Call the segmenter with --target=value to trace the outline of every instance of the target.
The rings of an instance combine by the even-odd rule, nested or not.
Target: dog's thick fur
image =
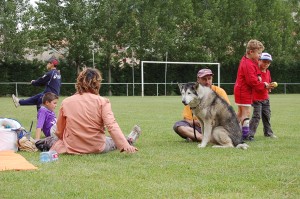
[[[185,84],[178,84],[182,97],[182,103],[191,107],[193,114],[197,117],[200,122],[203,135],[202,142],[197,146],[200,148],[204,148],[209,143],[217,144],[212,147],[235,147],[245,149],[247,149],[248,145],[242,142],[242,132],[235,112],[231,106],[221,97],[215,92],[208,87],[202,86],[197,83],[187,83]]]

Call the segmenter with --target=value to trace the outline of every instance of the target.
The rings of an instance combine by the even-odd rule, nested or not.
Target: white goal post
[[[167,67],[167,64],[181,64],[198,65],[217,65],[218,71],[218,85],[220,88],[220,63],[216,63],[202,62],[177,62],[161,61],[141,61],[141,93],[143,98],[144,96],[144,68],[143,64],[145,63],[162,64],[166,64]]]

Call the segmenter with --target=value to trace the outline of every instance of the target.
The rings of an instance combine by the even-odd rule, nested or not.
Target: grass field
[[[292,94],[288,95],[271,95],[272,127],[279,139],[268,139],[263,136],[262,125],[260,125],[254,141],[249,143],[250,147],[248,150],[211,148],[211,146],[204,149],[197,148],[197,143],[187,143],[173,132],[172,127],[175,121],[180,120],[183,107],[180,96],[164,97],[109,97],[112,103],[112,107],[117,120],[125,135],[129,132],[134,124],[139,124],[143,131],[141,136],[136,145],[140,151],[135,154],[126,154],[116,151],[101,155],[60,155],[59,161],[50,163],[39,163],[39,153],[18,152],[30,162],[40,169],[32,171],[0,171],[0,198],[118,198],[300,198],[300,154],[300,135],[299,131],[300,111],[300,94]],[[23,107],[15,108],[10,98],[0,97],[0,116],[18,119],[28,131],[32,119],[36,125],[36,107]],[[229,96],[232,103],[233,97]]]

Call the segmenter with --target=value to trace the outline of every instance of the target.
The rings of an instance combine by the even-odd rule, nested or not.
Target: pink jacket
[[[76,94],[63,100],[59,111],[57,125],[57,131],[56,133],[59,139],[50,149],[55,150],[59,153],[79,154],[98,153],[102,152],[105,147],[105,128],[107,128],[117,147],[120,150],[129,144],[126,139],[114,117],[111,107],[111,104],[109,100],[101,96],[89,93]]]

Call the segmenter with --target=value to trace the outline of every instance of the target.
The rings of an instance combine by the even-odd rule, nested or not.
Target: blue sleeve
[[[32,82],[32,85],[37,86],[44,86],[48,83],[51,78],[52,74],[53,71],[48,71],[50,72],[45,73],[43,76]]]

